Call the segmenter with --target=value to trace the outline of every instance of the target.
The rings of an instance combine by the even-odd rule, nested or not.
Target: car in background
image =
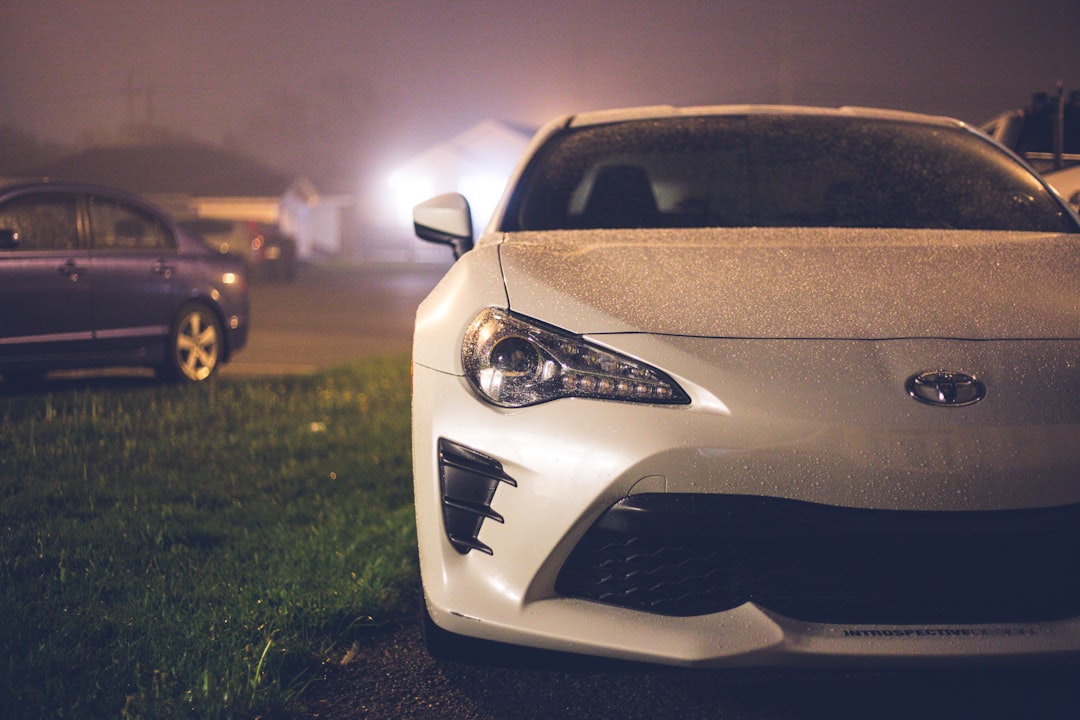
[[[134,195],[105,187],[58,182],[42,182],[0,188],[0,372],[8,382],[38,379],[50,370],[115,366],[150,366],[163,378],[186,382],[204,382],[245,346],[248,333],[248,300],[245,264],[210,249],[198,238],[176,224],[172,217]]]
[[[297,249],[295,240],[280,230],[276,225],[254,221],[210,218],[182,218],[179,222],[182,227],[203,237],[209,245],[223,254],[234,254],[247,262],[251,276],[270,279],[291,281],[295,279],[297,268]]]
[[[1054,94],[1036,92],[1029,107],[1004,112],[983,124],[980,128],[998,142],[1017,153],[1043,175],[1050,185],[1064,197],[1074,209],[1080,210],[1080,92],[1074,91],[1067,95],[1062,87]]]
[[[739,106],[695,108],[641,108],[563,116],[541,129],[515,172],[494,216],[475,245],[467,200],[459,194],[442,195],[414,208],[418,236],[452,246],[458,259],[417,310],[413,348],[412,446],[424,633],[433,655],[482,660],[518,646],[683,666],[846,665],[1064,659],[1080,652],[1080,219],[1023,163],[981,132],[955,120],[882,110]]]
[[[980,127],[997,142],[1014,151],[1041,173],[1051,172],[1080,163],[1080,92],[1065,93],[1060,87],[1056,94],[1042,92],[1034,94],[1028,107],[1006,111],[983,123]]]
[[[1066,200],[1073,209],[1080,212],[1080,165],[1075,165],[1066,169],[1045,174],[1046,179]]]

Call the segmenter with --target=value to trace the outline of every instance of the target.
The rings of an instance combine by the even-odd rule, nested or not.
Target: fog
[[[581,2],[453,1],[356,2],[352,0],[237,2],[97,0],[6,0],[0,7],[0,121],[45,139],[78,145],[115,139],[132,127],[147,126],[246,151],[291,172],[304,173],[324,184],[351,191],[387,174],[397,162],[488,117],[533,128],[556,113],[639,104],[781,103],[874,105],[949,115],[975,123],[1027,102],[1035,90],[1052,90],[1059,80],[1080,89],[1080,52],[1076,51],[1080,6],[1075,0],[995,2],[799,2],[795,0],[672,3],[664,1]]]

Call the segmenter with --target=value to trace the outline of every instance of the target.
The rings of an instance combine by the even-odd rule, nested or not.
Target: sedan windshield
[[[501,228],[505,231],[617,228],[746,227],[822,227],[923,228],[1077,232],[1073,218],[1027,169],[986,140],[960,128],[863,118],[797,115],[752,115],[645,120],[568,129],[551,138],[529,164],[509,203]]]

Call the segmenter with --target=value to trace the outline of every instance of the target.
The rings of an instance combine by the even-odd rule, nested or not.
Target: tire
[[[29,368],[23,368],[0,372],[5,382],[10,386],[25,389],[31,389],[39,387],[43,382],[45,374],[44,370]]]
[[[287,260],[284,269],[283,279],[287,282],[295,282],[297,275],[297,262],[294,256],[290,256]]]
[[[224,334],[222,325],[216,314],[208,306],[198,303],[189,303],[181,308],[171,329],[166,350],[165,364],[161,369],[162,376],[169,380],[187,383],[205,382],[215,374],[224,358]]]
[[[430,657],[438,663],[450,663],[486,667],[553,670],[581,667],[590,668],[596,659],[578,657],[564,653],[510,645],[499,642],[460,635],[439,627],[431,618],[421,589],[419,600],[419,623],[422,640]]]
[[[419,620],[422,639],[429,655],[436,661],[445,662],[475,662],[478,655],[478,645],[482,647],[482,642],[447,631],[436,625],[427,610],[426,602],[421,591],[419,602]]]

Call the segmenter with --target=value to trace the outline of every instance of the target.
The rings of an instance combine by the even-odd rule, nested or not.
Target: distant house
[[[410,158],[395,169],[384,189],[390,195],[373,217],[373,226],[368,228],[357,251],[364,259],[389,257],[417,261],[434,261],[446,259],[446,249],[419,241],[412,232],[412,209],[416,204],[442,193],[459,192],[467,198],[472,208],[474,231],[478,234],[490,218],[509,176],[535,131],[488,118],[459,134],[425,149]]]
[[[481,225],[487,222],[513,169],[531,138],[532,131],[494,120],[488,119],[460,134],[420,152],[398,168],[391,179],[391,185],[396,197],[399,221],[405,221],[411,228],[411,206],[434,195],[446,192],[460,192],[470,201],[475,223]]]
[[[348,197],[321,195],[308,179],[289,175],[268,167],[255,160],[214,147],[191,143],[175,143],[158,145],[125,145],[96,147],[23,171],[21,175],[38,178],[45,177],[113,186],[134,192],[155,202],[179,217],[205,217],[278,223],[282,230],[296,237],[300,257],[306,257],[315,252],[337,253],[342,245],[342,210],[352,202]]]

